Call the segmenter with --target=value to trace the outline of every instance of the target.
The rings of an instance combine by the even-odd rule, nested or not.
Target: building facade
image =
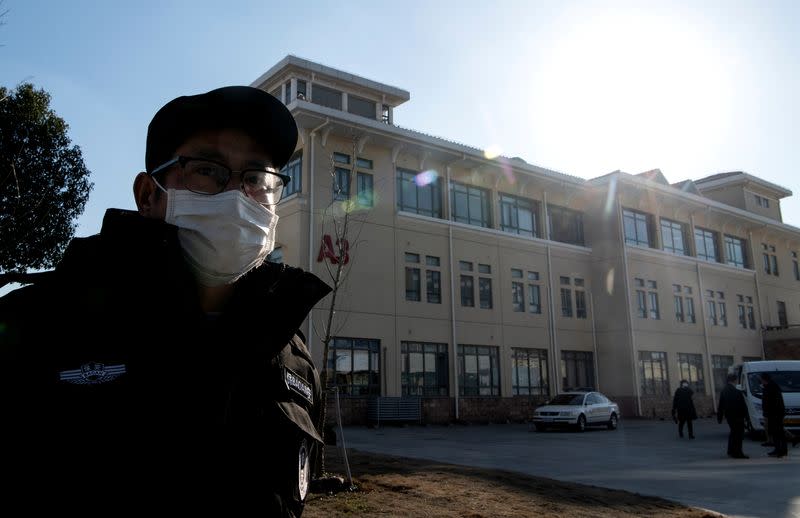
[[[490,157],[482,150],[396,126],[393,109],[410,99],[409,92],[289,55],[252,83],[283,100],[296,118],[301,136],[295,156],[284,171],[293,178],[278,209],[281,220],[273,259],[302,267],[330,282],[340,263],[345,276],[336,298],[328,359],[322,359],[322,340],[332,299],[330,295],[312,311],[304,330],[317,364],[329,366],[329,381],[339,389],[347,422],[365,422],[368,401],[375,397],[421,397],[425,422],[524,420],[545,399],[569,388],[595,387],[619,403],[625,415],[668,417],[673,393],[682,378],[691,382],[700,414],[711,414],[729,365],[767,355],[790,357],[798,352],[792,323],[800,321],[800,229],[782,223],[779,200],[792,192],[745,173],[726,173],[670,185],[659,170],[633,175],[617,171],[590,181],[532,165],[519,158]]]

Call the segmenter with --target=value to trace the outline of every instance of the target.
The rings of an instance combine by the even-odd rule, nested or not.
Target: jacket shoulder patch
[[[299,375],[292,370],[284,366],[284,381],[287,388],[303,397],[305,399],[311,404],[313,404],[313,392],[312,385]]]

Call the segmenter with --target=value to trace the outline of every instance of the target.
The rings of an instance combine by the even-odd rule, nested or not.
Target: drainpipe
[[[641,391],[638,367],[636,360],[635,349],[635,335],[631,313],[631,306],[630,302],[631,298],[629,275],[628,253],[624,235],[621,195],[617,195],[618,233],[623,252],[623,283],[625,291],[626,309],[629,332],[629,337],[631,345],[631,357],[634,381],[634,390],[636,398],[637,408],[637,415],[642,417]]]
[[[548,242],[546,246],[547,258],[547,268],[548,310],[549,318],[548,318],[550,341],[550,350],[552,354],[551,369],[552,380],[551,385],[553,388],[553,396],[560,394],[559,370],[557,366],[560,362],[557,349],[555,317],[554,308],[553,283],[552,272],[551,249],[549,242],[551,238],[550,231],[549,215],[547,199],[547,192],[543,191],[543,201],[545,220],[545,228],[546,238]]]
[[[445,168],[446,175],[445,196],[445,203],[448,213],[448,248],[450,267],[450,289],[451,323],[452,361],[455,384],[454,396],[455,410],[455,420],[459,421],[459,390],[458,367],[457,356],[456,333],[455,296],[455,281],[454,277],[455,261],[453,255],[453,229],[452,225],[449,221],[450,201],[449,193],[450,175],[450,165]]]
[[[593,292],[588,290],[587,294],[589,297],[589,308],[591,315],[592,337],[594,353],[595,384],[596,390],[600,390],[599,370],[598,361],[598,349],[596,335],[595,315],[594,311],[593,298]]]
[[[710,375],[710,381],[712,400],[712,409],[716,412],[715,392],[714,388],[713,371],[711,360],[706,309],[705,292],[699,267],[699,262],[695,262],[698,283],[699,295],[699,301],[701,308],[701,313],[703,325],[705,349],[706,349],[706,362],[708,366],[708,371]],[[692,233],[694,236],[694,214],[689,215],[692,228]],[[727,317],[727,309],[726,311],[726,319]]]
[[[759,333],[760,344],[762,352],[762,359],[766,359],[764,340],[764,327],[763,322],[764,322],[760,292],[760,284],[758,278],[758,267],[755,266],[757,262],[755,252],[755,248],[752,236],[752,231],[748,231],[748,238],[750,242],[754,274],[754,279],[756,291],[756,303],[758,306],[759,312],[758,312],[760,320],[758,327]]]
[[[325,122],[310,131],[310,154],[308,179],[309,189],[309,246],[308,269],[309,273],[312,273],[313,267],[314,237],[314,218],[313,213],[314,191],[315,151],[315,139],[317,131],[324,127],[330,122],[327,117]],[[308,313],[308,328],[307,339],[310,351],[313,338],[313,310]],[[322,358],[321,361],[326,362],[327,358]]]

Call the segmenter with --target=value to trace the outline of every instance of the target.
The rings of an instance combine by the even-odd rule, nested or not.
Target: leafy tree
[[[67,135],[68,124],[50,108],[50,95],[43,90],[37,90],[29,83],[19,85],[14,92],[0,86],[0,237],[0,272],[20,273],[27,270],[54,267],[76,230],[75,219],[82,214],[93,184],[89,180],[90,171],[86,167],[79,147],[72,144]]]

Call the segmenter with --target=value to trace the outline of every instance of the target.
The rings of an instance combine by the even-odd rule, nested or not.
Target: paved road
[[[526,424],[383,427],[376,429],[364,427],[346,427],[344,431],[346,446],[358,450],[418,458],[471,466],[501,469],[562,480],[625,490],[646,495],[653,495],[737,517],[780,518],[800,518],[800,446],[791,449],[788,457],[781,459],[769,458],[759,441],[745,440],[744,451],[752,457],[746,461],[726,457],[727,425],[718,425],[714,419],[701,419],[695,423],[696,440],[678,439],[675,425],[670,422],[638,420],[623,421],[617,431],[598,429],[581,434],[573,432],[533,432]]]

